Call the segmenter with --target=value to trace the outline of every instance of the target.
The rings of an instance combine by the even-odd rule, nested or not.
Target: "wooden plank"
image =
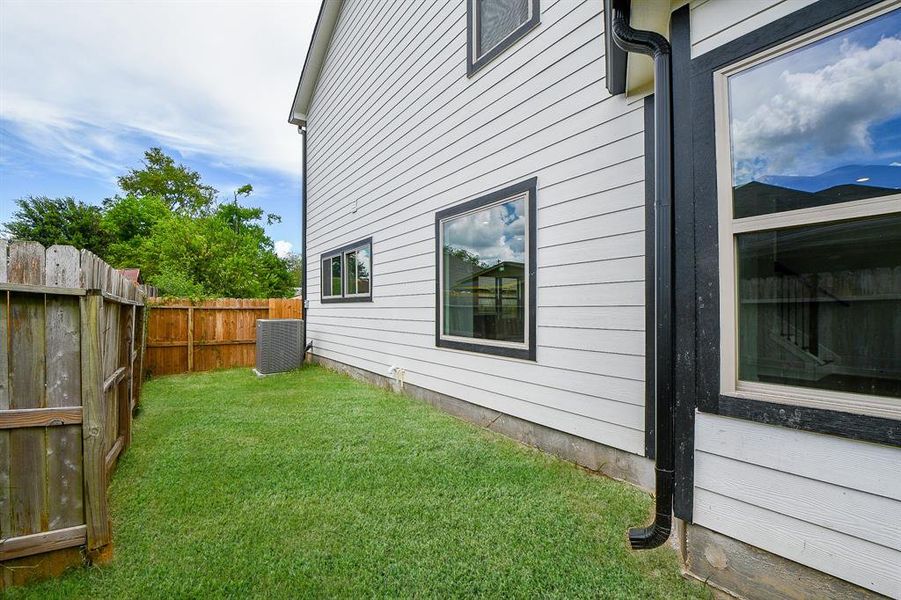
[[[75,424],[81,423],[80,305],[77,297],[59,296],[55,293],[47,295],[45,336],[48,359],[46,366],[47,392],[46,406],[62,410],[73,406],[77,411],[77,420],[66,421]],[[56,529],[84,524],[82,463],[83,459],[81,427],[54,427],[46,431],[48,480],[47,489],[49,528]],[[81,284],[80,252],[72,246],[54,245],[47,249],[45,284],[52,289],[72,289]]]
[[[84,481],[85,513],[87,524],[87,546],[89,550],[95,550],[109,543],[111,537],[106,495],[107,487],[103,442],[106,427],[104,401],[102,390],[103,379],[101,353],[101,308],[102,298],[98,295],[91,295],[81,298],[81,352],[82,382]]]
[[[82,420],[82,406],[77,406],[64,407],[21,409],[13,409],[0,411],[0,429],[12,429],[30,427],[51,427],[75,424],[80,424]],[[53,462],[63,458],[53,455]]]
[[[86,540],[86,525],[80,525],[0,540],[0,561],[10,560],[16,558],[84,544]]]
[[[12,536],[11,516],[10,475],[9,432],[4,430],[0,432],[0,538]],[[9,357],[9,346],[8,329],[10,292],[0,292],[0,410],[8,410],[10,405],[8,373]],[[7,282],[7,268],[8,242],[4,239],[0,239],[0,282]]]
[[[136,300],[132,300],[123,296],[109,292],[103,292],[102,295],[104,299],[117,304],[130,305],[139,305],[140,302]]]
[[[9,385],[11,409],[41,408],[45,406],[45,364],[46,358],[44,297],[40,295],[11,293],[9,319]],[[46,500],[46,452],[45,433],[42,429],[25,428],[10,431],[10,492],[12,513],[10,536],[30,535],[48,529],[48,516]],[[9,248],[9,278],[12,283],[44,285],[45,250],[40,244],[32,242],[13,242]]]
[[[155,348],[182,347],[188,347],[188,341],[155,341],[153,342],[148,342],[146,347]]]
[[[116,438],[110,449],[106,454],[104,460],[104,469],[108,478],[110,475],[116,461],[125,445],[125,436],[123,435]]]
[[[22,293],[45,294],[67,295],[76,296],[82,296],[86,294],[85,290],[80,288],[60,287],[55,287],[43,285],[34,285],[11,283],[0,283],[0,291],[8,291]]]
[[[194,324],[193,314],[194,310],[193,307],[189,307],[187,311],[187,368],[188,372],[193,371],[194,365],[194,344],[193,340]]]
[[[102,391],[107,392],[113,386],[121,381],[125,376],[127,371],[126,367],[119,367],[104,381]]]
[[[194,342],[194,346],[220,346],[237,345],[256,344],[256,339],[240,339],[238,340],[203,340]]]

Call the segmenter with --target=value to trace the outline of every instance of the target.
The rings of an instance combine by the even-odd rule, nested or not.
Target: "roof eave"
[[[303,68],[289,115],[288,122],[293,125],[302,126],[306,123],[308,110],[318,79],[339,15],[343,0],[323,0],[319,12],[311,41],[305,59]]]

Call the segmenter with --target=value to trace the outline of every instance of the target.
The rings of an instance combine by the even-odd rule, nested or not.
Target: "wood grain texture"
[[[0,540],[0,561],[8,560],[21,557],[84,544],[86,540],[86,525],[75,526],[47,531],[29,535],[10,538]]]
[[[0,411],[0,429],[12,429],[28,427],[48,427],[78,424],[82,423],[82,410],[80,406],[73,407],[57,407],[22,409],[12,409]]]
[[[10,459],[9,448],[10,432],[3,430],[0,434],[0,538],[12,536],[10,485]],[[0,411],[9,409],[10,405],[8,369],[9,365],[9,344],[8,329],[10,296],[9,292],[0,292]],[[0,282],[7,282],[7,270],[8,242],[4,239],[0,239]]]
[[[101,357],[101,310],[102,298],[97,295],[89,295],[81,299],[81,350],[83,425],[84,488],[85,512],[87,527],[87,546],[90,551],[109,543],[111,538],[107,507],[104,436],[105,430],[109,427],[104,408],[102,387],[103,379],[103,367]]]
[[[46,365],[47,395],[46,406],[51,407],[77,407],[77,420],[65,422],[81,424],[80,308],[77,297],[48,294],[46,298],[46,350],[48,354]],[[47,489],[49,528],[55,529],[84,524],[82,456],[82,439],[80,427],[53,427],[46,431],[48,480]],[[72,246],[53,245],[46,250],[46,266],[45,283],[48,287],[73,288],[81,284],[80,252]]]
[[[44,296],[32,294],[11,293],[9,319],[9,381],[11,409],[41,408],[45,406],[45,367],[46,361]],[[47,474],[45,433],[42,429],[25,428],[9,431],[10,463],[11,535],[18,536],[38,533],[47,529],[49,520],[46,501]],[[11,283],[44,285],[45,250],[40,244],[32,242],[13,243],[9,249],[9,278]]]
[[[147,359],[145,363],[146,373],[157,375],[255,365],[256,320],[270,318],[302,318],[302,303],[299,298],[281,299],[219,299],[193,303],[189,299],[167,298],[153,298],[148,301],[151,307],[147,321]]]

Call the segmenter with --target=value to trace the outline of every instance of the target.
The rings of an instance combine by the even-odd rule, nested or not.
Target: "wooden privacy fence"
[[[93,254],[67,246],[44,247],[37,243],[0,241],[0,588],[57,573],[71,565],[111,557],[111,533],[107,503],[108,478],[120,454],[130,443],[132,412],[140,397],[144,300],[140,290]]]
[[[302,302],[299,298],[285,299],[218,299],[199,302],[176,298],[148,298],[147,358],[144,371],[150,376],[255,365],[256,319],[302,318]]]

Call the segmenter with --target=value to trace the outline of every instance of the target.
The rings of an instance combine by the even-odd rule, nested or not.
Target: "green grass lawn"
[[[636,553],[627,548],[626,529],[647,521],[652,498],[630,486],[595,475],[553,457],[455,419],[431,407],[315,366],[299,372],[258,379],[247,369],[161,378],[146,383],[140,416],[135,420],[133,444],[121,461],[110,488],[116,556],[107,566],[72,570],[63,578],[13,590],[12,598],[303,597],[513,597],[659,598],[708,597],[703,587],[681,578],[676,553],[666,549]]]

